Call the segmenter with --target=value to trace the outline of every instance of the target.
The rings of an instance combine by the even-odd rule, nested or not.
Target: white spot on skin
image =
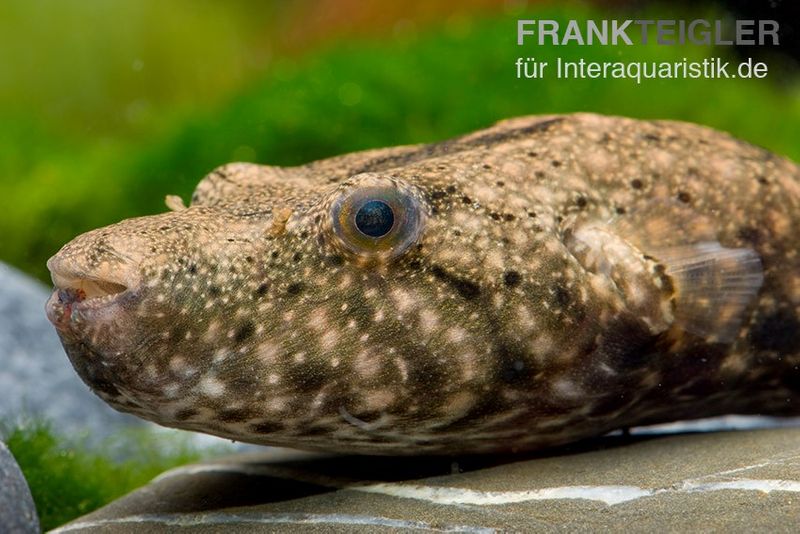
[[[474,352],[467,350],[459,353],[459,359],[461,362],[461,369],[462,373],[461,380],[464,382],[468,382],[472,380],[476,377],[476,365],[475,365],[477,357]]]
[[[379,372],[381,360],[372,350],[366,349],[359,352],[356,356],[354,363],[355,371],[364,379],[368,379],[374,377]]]
[[[583,395],[583,391],[573,382],[565,378],[558,378],[551,383],[551,390],[557,395],[564,398],[578,398]]]
[[[318,332],[325,332],[328,328],[329,325],[325,308],[320,307],[315,309],[309,314],[307,324],[310,328]]]
[[[479,217],[468,211],[458,211],[452,215],[452,221],[454,225],[462,228],[469,233],[473,233],[479,231],[482,226],[482,222]]]
[[[419,324],[421,331],[425,336],[429,336],[438,328],[439,322],[439,317],[434,311],[429,308],[425,308],[420,313],[420,319]]]
[[[269,411],[278,412],[283,411],[287,405],[288,399],[287,397],[273,397],[267,400],[266,406]]]
[[[363,397],[366,410],[374,411],[385,410],[394,401],[395,397],[394,393],[391,390],[385,389],[383,390],[373,391],[366,393]]]
[[[458,326],[449,328],[446,335],[448,340],[452,343],[461,343],[466,338],[467,332],[462,328]]]
[[[617,374],[617,372],[605,363],[598,363],[597,368],[605,374],[610,375],[608,376],[613,376]]]
[[[256,349],[255,354],[265,365],[270,366],[277,364],[277,358],[279,351],[278,345],[269,341],[264,341]]]
[[[496,309],[501,309],[503,306],[505,300],[502,293],[499,292],[494,294],[492,298],[492,302],[493,304]]]
[[[538,356],[543,356],[551,352],[553,348],[554,344],[552,338],[546,334],[541,334],[536,337],[532,343],[532,348],[534,353]]]
[[[523,331],[530,332],[534,330],[536,326],[536,322],[532,313],[530,309],[525,306],[521,304],[517,306],[516,315],[517,323]]]
[[[395,304],[396,309],[401,313],[405,313],[414,308],[417,300],[407,291],[401,288],[394,288],[391,292],[391,296]]]
[[[800,304],[800,275],[797,274],[793,274],[789,276],[787,284],[789,297],[794,304]]]
[[[152,365],[148,365],[145,369],[145,372],[148,377],[150,380],[154,380],[158,376],[158,372],[155,366],[156,365],[150,364]]]
[[[213,342],[217,341],[219,332],[220,322],[217,320],[213,320],[209,325],[207,330],[203,336],[204,341]]]
[[[408,379],[408,371],[406,362],[402,359],[396,359],[395,364],[401,376],[401,380],[405,383]]]
[[[339,333],[335,330],[329,330],[323,334],[320,339],[320,345],[323,351],[329,352],[333,350],[339,340]]]
[[[472,198],[478,202],[482,204],[489,204],[498,199],[496,188],[481,184],[476,184],[472,190]]]
[[[583,154],[582,162],[587,169],[597,174],[604,174],[611,166],[615,164],[614,156],[608,152],[610,151],[594,148]]]
[[[312,408],[318,409],[321,405],[322,406],[325,401],[327,397],[327,395],[324,391],[320,391],[315,397],[312,401],[311,404]]]
[[[744,373],[748,367],[749,363],[746,359],[739,355],[731,355],[724,361],[720,368],[721,372],[736,374]]]
[[[214,355],[212,359],[213,363],[218,363],[224,360],[229,356],[229,352],[225,349],[217,349],[214,353]]]
[[[198,383],[198,388],[201,393],[212,398],[219,398],[225,393],[226,387],[221,381],[211,376],[206,376]]]
[[[505,265],[503,256],[500,250],[496,248],[488,250],[484,260],[484,265],[489,268],[495,271],[502,271]]]

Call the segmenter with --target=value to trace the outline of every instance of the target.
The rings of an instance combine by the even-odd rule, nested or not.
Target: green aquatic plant
[[[0,258],[45,280],[49,278],[43,262],[66,241],[84,231],[128,217],[162,211],[165,194],[179,194],[186,200],[199,179],[216,166],[233,160],[289,165],[359,149],[406,143],[427,142],[483,127],[501,118],[526,114],[589,111],[645,118],[671,118],[708,124],[795,159],[800,159],[800,78],[789,81],[729,79],[648,80],[639,85],[630,80],[600,79],[564,80],[550,76],[535,80],[517,80],[515,62],[520,56],[535,56],[537,60],[635,61],[682,61],[729,53],[729,50],[694,46],[647,46],[625,47],[581,46],[517,47],[514,14],[476,18],[464,17],[398,34],[390,39],[376,37],[337,42],[304,57],[278,57],[264,73],[252,72],[248,81],[223,101],[176,112],[164,107],[137,130],[138,134],[71,135],[67,130],[50,128],[33,116],[12,116],[0,126],[0,185],[6,201],[0,217]],[[560,20],[608,17],[612,14],[584,6],[560,7],[538,8],[531,16]]]
[[[148,429],[132,429],[108,439],[98,446],[87,446],[85,440],[59,435],[48,422],[33,422],[13,426],[0,433],[19,465],[30,487],[43,530],[51,529],[92,511],[143,485],[167,469],[221,453],[225,449],[219,447],[200,450],[183,437],[154,432]]]

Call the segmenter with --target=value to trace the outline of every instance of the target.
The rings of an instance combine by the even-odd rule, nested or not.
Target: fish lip
[[[84,299],[78,296],[69,288],[62,288],[56,287],[45,305],[46,316],[59,332],[71,334],[71,337],[78,337],[79,332],[89,323],[95,323],[111,316],[116,311],[122,309],[122,305],[133,293],[129,290],[103,296]]]
[[[47,261],[47,267],[50,272],[53,284],[57,290],[78,289],[88,290],[87,300],[91,300],[93,297],[111,295],[123,292],[139,285],[139,280],[132,270],[124,261],[113,265],[104,264],[91,270],[80,265],[75,262],[56,254]]]
[[[73,331],[77,328],[73,319],[78,316],[85,320],[99,319],[114,308],[131,299],[139,285],[132,273],[123,267],[114,270],[107,268],[100,273],[91,273],[65,262],[56,255],[48,260],[47,266],[51,273],[54,289],[45,306],[47,317],[60,332]]]

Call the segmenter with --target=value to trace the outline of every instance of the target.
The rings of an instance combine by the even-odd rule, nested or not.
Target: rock
[[[411,529],[475,532],[511,531],[578,532],[611,531],[754,531],[795,532],[800,521],[800,428],[779,428],[775,429],[691,434],[611,436],[542,454],[517,456],[447,458],[333,457],[290,451],[250,454],[179,468],[165,473],[146,486],[97,511],[64,526],[55,532],[167,532],[178,526],[189,533],[289,530],[308,532],[338,532]]]
[[[29,488],[14,458],[4,443],[0,440],[0,531],[9,534],[15,534],[36,533],[40,532],[37,514]]]

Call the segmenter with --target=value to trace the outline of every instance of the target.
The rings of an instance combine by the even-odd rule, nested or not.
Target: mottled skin
[[[800,237],[800,171],[794,163],[724,134],[693,124],[578,115],[519,118],[443,143],[360,152],[288,169],[233,163],[215,170],[198,185],[188,208],[122,222],[84,234],[69,243],[48,263],[58,287],[47,310],[80,377],[112,407],[163,424],[254,443],[371,454],[465,453],[532,449],[555,445],[633,425],[733,413],[800,414]],[[674,312],[684,297],[651,251],[700,240],[717,240],[723,247],[754,249],[763,264],[764,284],[742,309],[731,339],[721,343],[712,330],[720,309],[697,321],[712,332],[683,327]],[[422,224],[412,243],[397,256],[360,254],[347,248],[332,228],[330,207],[345,194],[370,185],[403,188],[417,205]],[[627,262],[614,279],[583,254],[575,235],[591,235],[597,225],[622,234]]]

